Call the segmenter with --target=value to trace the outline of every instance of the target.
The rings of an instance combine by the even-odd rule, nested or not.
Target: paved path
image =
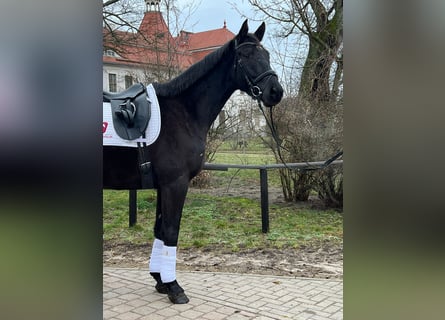
[[[190,301],[187,305],[174,305],[170,303],[166,295],[158,294],[154,288],[154,282],[146,269],[112,268],[104,267],[103,276],[103,318],[107,320],[160,320],[167,319],[171,320],[188,319],[192,320],[201,319],[215,320],[226,319],[230,320],[253,319],[263,320],[278,319],[308,319],[315,320],[330,319],[334,320],[343,319],[343,307],[342,303],[343,295],[342,280],[310,279],[278,276],[201,272],[177,272],[178,281],[185,289]]]

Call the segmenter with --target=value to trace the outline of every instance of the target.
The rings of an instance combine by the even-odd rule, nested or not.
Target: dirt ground
[[[301,247],[297,249],[253,249],[236,252],[228,252],[216,247],[204,250],[194,249],[185,249],[178,248],[177,261],[177,270],[190,271],[228,272],[293,276],[331,279],[343,277],[343,244],[324,242]],[[129,243],[114,243],[106,241],[103,248],[103,266],[126,267],[148,267],[148,262],[151,249],[148,245],[136,245]],[[227,187],[199,189],[193,187],[189,192],[231,196],[229,195],[243,196],[254,199],[259,199],[259,187],[253,186],[249,188],[233,186],[229,189]],[[281,192],[278,188],[269,188],[269,204],[284,202]],[[319,207],[323,206],[317,200],[313,199],[304,205],[312,207]]]

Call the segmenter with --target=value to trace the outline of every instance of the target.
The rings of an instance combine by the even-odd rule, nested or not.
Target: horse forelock
[[[175,96],[180,94],[192,86],[216,66],[227,54],[233,50],[234,44],[233,46],[234,40],[231,40],[220,48],[209,54],[200,61],[194,64],[175,78],[165,83],[155,83],[153,84],[156,90],[157,96],[168,97]]]

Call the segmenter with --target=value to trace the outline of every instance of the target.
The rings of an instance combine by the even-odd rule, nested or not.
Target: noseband
[[[271,76],[278,77],[275,71],[271,69],[264,72],[252,79],[252,77],[247,71],[247,70],[242,63],[241,58],[238,54],[238,49],[243,46],[252,45],[257,46],[258,44],[254,42],[247,42],[240,44],[235,47],[236,52],[235,67],[239,66],[249,87],[251,93],[253,98],[260,101],[262,96],[263,92],[258,85],[259,82],[268,76],[268,81]]]

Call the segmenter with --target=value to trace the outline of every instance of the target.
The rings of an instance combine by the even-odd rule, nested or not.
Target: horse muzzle
[[[267,81],[266,85],[262,93],[262,95],[261,99],[264,105],[268,107],[272,107],[279,103],[281,100],[283,96],[283,89],[279,82],[278,81],[277,77],[270,77],[269,81]]]

